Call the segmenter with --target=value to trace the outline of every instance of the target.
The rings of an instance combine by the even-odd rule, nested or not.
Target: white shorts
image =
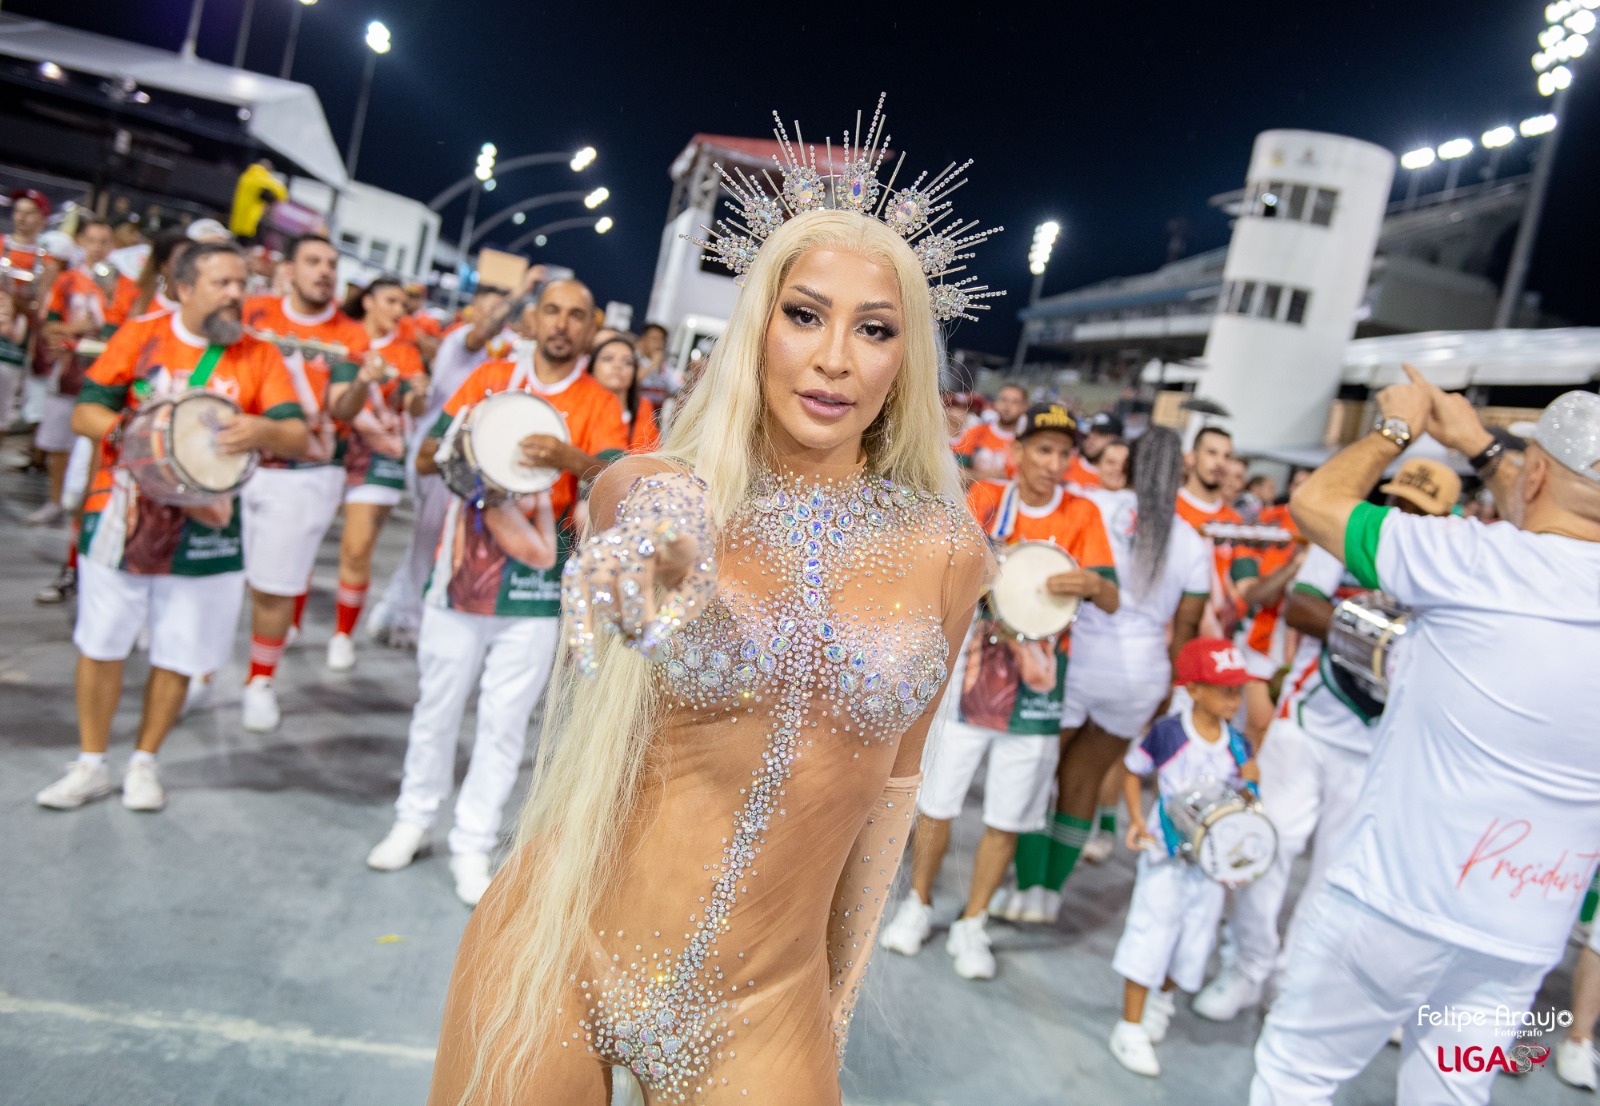
[[[1150,643],[1106,642],[1107,650],[1074,647],[1074,656],[1068,666],[1061,718],[1062,729],[1075,729],[1090,719],[1110,735],[1129,740],[1141,737],[1153,719],[1154,713],[1171,690],[1171,666],[1165,643],[1153,638]]]
[[[330,465],[303,469],[258,469],[241,492],[244,567],[251,588],[270,595],[297,596],[306,592],[319,547],[342,501],[345,478],[344,468]]]
[[[1202,984],[1225,901],[1225,888],[1202,873],[1197,865],[1148,850],[1139,856],[1135,883],[1125,925],[1113,957],[1112,969],[1125,979],[1152,989],[1159,988],[1169,976],[1183,991],[1196,992]]]
[[[369,504],[378,506],[393,507],[400,504],[403,493],[403,489],[371,484],[347,486],[344,493],[344,502],[348,504]]]
[[[79,599],[73,642],[83,656],[95,661],[124,661],[148,623],[150,665],[191,677],[217,671],[228,662],[243,598],[243,572],[232,572],[206,576],[134,575],[99,563],[86,556],[79,559]]]
[[[73,397],[50,394],[45,397],[41,418],[35,432],[34,447],[46,452],[71,452],[76,438],[71,428],[72,414],[76,401]]]
[[[918,800],[918,808],[925,816],[948,821],[958,816],[985,753],[989,755],[984,787],[983,821],[986,826],[1006,832],[1027,833],[1044,829],[1053,792],[1060,745],[1058,735],[1012,735],[953,721],[944,726],[936,741],[929,742],[922,765],[925,774]]]
[[[92,459],[96,444],[87,437],[78,436],[73,444],[63,482],[62,506],[74,511],[82,504],[87,486]]]

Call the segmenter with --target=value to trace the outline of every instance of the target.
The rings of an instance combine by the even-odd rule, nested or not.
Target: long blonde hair
[[[646,662],[615,635],[599,634],[598,675],[586,681],[561,657],[549,692],[542,740],[513,855],[497,878],[520,884],[517,900],[528,903],[498,933],[486,934],[478,970],[493,969],[494,983],[478,991],[483,1006],[468,1019],[480,1032],[462,1103],[499,1100],[495,1095],[529,1077],[538,1055],[557,1041],[557,1005],[578,967],[581,940],[605,889],[613,882],[658,720]],[[662,452],[707,481],[711,513],[719,526],[738,509],[765,458],[764,348],[767,326],[787,274],[802,255],[819,247],[853,251],[893,266],[903,298],[904,361],[881,411],[864,438],[869,470],[912,487],[958,497],[960,479],[948,446],[939,394],[940,345],[920,264],[907,244],[883,223],[860,214],[820,210],[791,219],[767,240],[749,273],[727,328],[674,422]]]

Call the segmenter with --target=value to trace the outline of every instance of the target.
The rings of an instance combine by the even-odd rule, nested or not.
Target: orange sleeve
[[[46,309],[46,318],[65,320],[68,312],[68,297],[75,278],[73,270],[67,270],[60,273],[52,283]]]
[[[452,419],[466,406],[492,388],[490,376],[487,370],[496,362],[490,361],[473,370],[447,401],[441,412],[441,419],[447,423]]]
[[[417,330],[432,337],[437,338],[441,336],[441,327],[439,322],[431,316],[426,314],[420,314],[412,317]]]
[[[92,383],[111,388],[126,388],[135,382],[140,351],[146,336],[146,327],[125,327],[117,331],[107,342],[106,347],[87,370],[86,377]]]
[[[967,504],[970,511],[980,526],[986,533],[990,531],[1004,489],[990,482],[980,480],[972,485],[967,494]]]
[[[1077,524],[1074,545],[1069,551],[1079,561],[1080,567],[1091,569],[1111,569],[1114,575],[1115,560],[1099,510],[1087,499],[1075,497],[1072,509]]]
[[[106,323],[119,328],[128,319],[139,292],[138,285],[133,281],[125,277],[119,277],[113,299],[106,311]]]
[[[592,384],[583,407],[584,415],[582,428],[576,432],[573,445],[587,454],[609,460],[607,455],[627,453],[628,447],[627,427],[622,418],[621,406],[615,397],[589,378],[584,378]]]

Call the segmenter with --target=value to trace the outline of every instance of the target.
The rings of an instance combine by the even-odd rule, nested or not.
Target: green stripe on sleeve
[[[427,436],[433,438],[442,438],[449,429],[454,417],[447,412],[441,411],[435,422],[429,430]]]
[[[304,412],[299,402],[286,402],[275,405],[263,412],[264,417],[276,420],[305,419]]]
[[[970,454],[956,453],[955,456],[958,467],[968,469],[973,468],[973,460]]]
[[[1191,598],[1210,599],[1210,592],[1194,592],[1186,591],[1181,594],[1185,598]]]
[[[1257,560],[1252,558],[1236,558],[1232,563],[1230,569],[1230,578],[1235,582],[1246,579],[1255,578],[1260,575],[1259,564]]]
[[[358,366],[353,362],[344,361],[333,365],[330,370],[330,383],[346,384],[355,381],[359,372]]]
[[[1365,588],[1381,589],[1375,562],[1382,525],[1392,508],[1376,506],[1363,501],[1353,509],[1346,524],[1344,539],[1344,559],[1349,570]]]
[[[127,385],[108,385],[90,379],[83,383],[78,399],[78,403],[91,403],[119,413],[124,409],[129,389]]]
[[[1294,592],[1309,595],[1317,599],[1325,601],[1330,601],[1328,596],[1324,595],[1320,590],[1307,583],[1297,581],[1292,586],[1290,590]]]
[[[600,461],[609,463],[618,459],[626,455],[625,451],[614,449],[608,449],[600,452],[597,456]]]
[[[1118,577],[1114,566],[1097,566],[1090,570],[1115,585],[1118,584]]]

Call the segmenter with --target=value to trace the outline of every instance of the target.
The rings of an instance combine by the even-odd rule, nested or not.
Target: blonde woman
[[[838,1072],[852,1010],[911,823],[922,752],[951,663],[992,562],[984,538],[961,504],[939,398],[935,321],[942,316],[914,248],[869,210],[804,210],[770,231],[752,257],[728,328],[659,454],[619,459],[594,484],[589,536],[567,568],[565,597],[573,656],[556,691],[518,844],[464,933],[445,1016],[430,1103],[604,1106],[615,1066],[641,1085],[646,1102],[815,1106],[840,1102]]]

